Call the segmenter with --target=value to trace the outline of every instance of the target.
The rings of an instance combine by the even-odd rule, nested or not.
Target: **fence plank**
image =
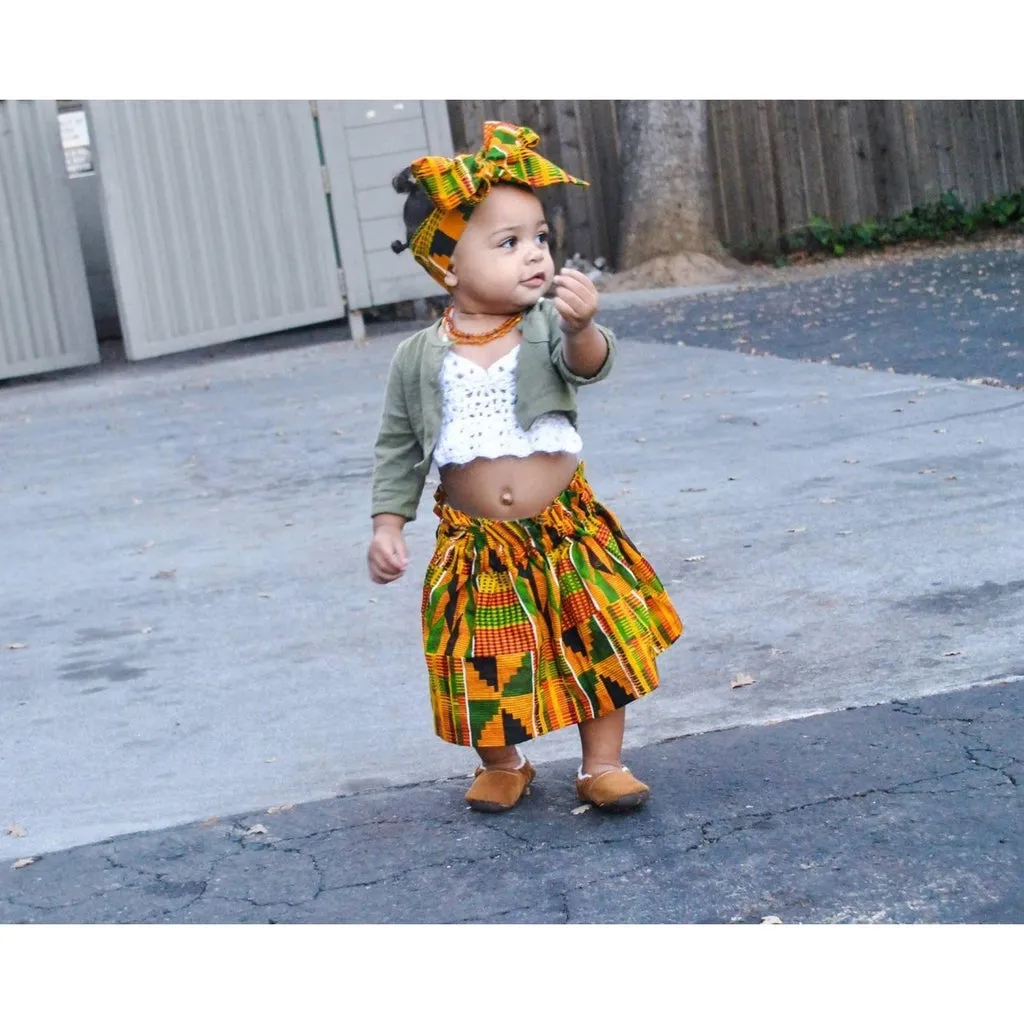
[[[575,174],[582,174],[584,165],[576,100],[555,101],[555,122],[556,132],[561,143],[560,166]],[[581,248],[572,250],[592,258],[598,255],[592,251],[592,234],[588,198],[584,189],[576,186],[569,186],[559,189],[563,194],[568,218],[567,230],[569,239],[581,244]]]
[[[800,152],[800,135],[795,102],[791,101],[775,101],[768,104],[771,134],[774,140],[773,150],[781,207],[780,220],[783,233],[791,232],[804,226],[808,223],[807,192]]]
[[[825,164],[820,132],[815,113],[815,101],[799,100],[794,103],[799,138],[801,170],[807,193],[806,203],[809,216],[817,216],[829,218],[831,213],[825,179]]]
[[[1001,141],[997,110],[998,104],[993,101],[980,101],[978,105],[985,139],[985,149],[988,157],[989,173],[989,194],[982,198],[991,199],[1008,192],[1005,170],[1005,161]]]
[[[866,100],[849,101],[848,107],[851,150],[851,155],[856,181],[859,211],[858,221],[877,217],[878,203],[872,167],[872,152],[870,135],[868,125]]]
[[[756,245],[774,244],[780,233],[780,226],[775,199],[776,183],[771,151],[770,134],[765,100],[742,105],[741,114],[743,119],[741,144],[746,166],[754,171],[750,179],[751,210],[754,222],[753,238]]]
[[[952,128],[953,158],[956,169],[957,193],[962,202],[969,207],[974,206],[977,200],[975,164],[978,158],[974,145],[972,125],[967,101],[949,101],[948,110]]]
[[[948,104],[938,103],[932,106],[932,136],[930,144],[935,162],[937,186],[940,192],[956,191],[957,183],[952,154],[952,143]]]
[[[1003,120],[1003,134],[1004,156],[1008,182],[1007,192],[1012,192],[1024,187],[1024,150],[1022,144],[1020,125],[1015,104],[1000,102],[998,107]]]
[[[887,131],[888,145],[888,168],[886,179],[889,198],[889,216],[897,216],[904,211],[911,209],[914,204],[909,172],[908,142],[903,114],[903,104],[897,101],[884,101],[884,118]]]
[[[726,187],[726,172],[720,136],[723,101],[708,100],[708,159],[712,184],[713,206],[716,231],[720,239],[727,245],[740,237],[739,231],[734,229],[733,205]]]
[[[835,224],[847,223],[850,219],[847,198],[840,172],[841,156],[840,131],[838,122],[836,101],[813,101],[821,139],[822,153],[825,175],[825,185],[828,201],[830,221]]]
[[[617,260],[618,240],[619,176],[618,145],[613,106],[609,101],[578,101],[576,105],[579,122],[582,161],[579,173],[591,183],[585,195],[589,208],[590,226],[590,246],[584,252],[592,259],[603,257],[613,263]]]

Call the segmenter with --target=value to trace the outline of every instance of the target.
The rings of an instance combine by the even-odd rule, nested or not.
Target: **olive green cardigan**
[[[401,342],[390,367],[380,428],[374,450],[371,515],[391,513],[412,521],[415,517],[442,423],[441,364],[449,346],[439,333],[440,321]],[[575,426],[577,419],[576,388],[605,378],[611,369],[617,348],[613,334],[604,327],[598,328],[608,341],[609,353],[599,371],[591,377],[581,377],[570,370],[563,357],[563,336],[559,315],[551,301],[542,299],[526,314],[521,325],[523,339],[516,365],[516,418],[525,431],[544,413],[564,412]]]

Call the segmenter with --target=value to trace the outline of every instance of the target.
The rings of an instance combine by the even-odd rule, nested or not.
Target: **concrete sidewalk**
[[[433,738],[418,639],[419,577],[432,541],[429,498],[409,531],[415,571],[390,588],[373,587],[364,569],[370,454],[386,369],[397,335],[359,346],[337,343],[174,362],[7,388],[0,394],[0,736],[0,827],[19,824],[25,837],[0,836],[0,860],[16,858],[226,814],[450,778],[468,771],[469,757]],[[630,712],[628,743],[634,749],[673,737],[769,722],[1024,677],[1024,578],[1019,545],[1024,398],[1018,391],[632,340],[625,336],[620,365],[609,382],[581,393],[585,453],[592,483],[658,568],[683,613],[688,635],[662,659],[664,687]],[[537,763],[574,758],[576,738],[566,732],[530,745]],[[751,687],[729,687],[739,671],[757,679]]]

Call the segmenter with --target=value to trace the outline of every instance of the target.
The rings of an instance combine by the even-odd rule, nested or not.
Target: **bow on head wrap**
[[[454,159],[432,156],[422,157],[411,164],[411,174],[433,202],[434,208],[412,237],[409,245],[417,262],[442,286],[457,242],[464,230],[473,210],[487,195],[492,185],[504,182],[520,184],[535,188],[564,183],[588,186],[587,182],[572,176],[535,152],[540,137],[529,128],[498,121],[484,123],[482,148],[475,154],[458,155]]]

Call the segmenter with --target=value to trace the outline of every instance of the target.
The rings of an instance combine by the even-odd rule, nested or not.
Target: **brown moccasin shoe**
[[[613,811],[626,811],[640,806],[646,801],[650,793],[649,787],[635,778],[624,765],[620,770],[609,770],[599,773],[595,776],[586,775],[576,780],[576,790],[580,801],[590,803],[602,810]]]
[[[466,793],[466,801],[473,810],[490,813],[504,812],[514,807],[528,791],[536,773],[529,761],[524,759],[523,765],[516,770],[502,769],[486,769],[482,766],[477,767],[474,781]]]

